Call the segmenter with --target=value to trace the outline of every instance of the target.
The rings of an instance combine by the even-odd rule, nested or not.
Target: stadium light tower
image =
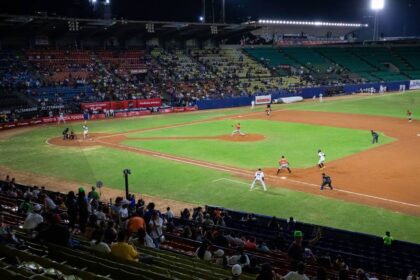
[[[379,36],[379,12],[384,9],[385,4],[385,0],[371,0],[371,9],[375,12],[374,21],[373,40],[378,40]]]

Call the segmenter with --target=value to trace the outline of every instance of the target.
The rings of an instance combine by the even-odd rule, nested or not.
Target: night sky
[[[250,19],[254,20],[259,18],[340,21],[371,23],[373,14],[370,10],[370,0],[226,0],[226,18],[229,23],[239,23]],[[111,0],[112,15],[117,18],[144,20],[191,21],[197,21],[202,14],[202,0]],[[420,36],[420,0],[386,0],[386,8],[381,13],[381,31],[387,36]],[[36,11],[55,13],[59,15],[85,17],[98,17],[89,6],[88,0],[13,0],[2,3],[1,13],[26,14],[32,14]],[[216,22],[220,17],[220,4],[222,0],[207,0],[207,20],[212,22],[212,2],[214,2]]]

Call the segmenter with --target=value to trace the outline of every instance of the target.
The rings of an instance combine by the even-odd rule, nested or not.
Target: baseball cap
[[[221,249],[219,249],[215,251],[214,254],[215,256],[219,257],[223,257],[224,253],[225,252]]]
[[[83,187],[79,187],[78,191],[80,192],[78,193],[85,192],[84,188]]]
[[[240,276],[242,273],[242,268],[239,264],[235,264],[232,268],[232,275],[235,276]]]
[[[297,230],[295,231],[294,232],[294,237],[303,237],[303,235],[302,231]]]

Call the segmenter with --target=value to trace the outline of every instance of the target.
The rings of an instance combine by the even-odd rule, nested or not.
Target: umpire
[[[332,184],[331,186],[332,181],[330,177],[331,176],[329,176],[324,173],[322,173],[322,184],[320,190],[323,190],[325,186],[328,186],[332,191],[333,189]]]
[[[378,133],[372,130],[371,129],[372,140],[372,144],[377,143],[378,143],[378,139],[379,137]]]

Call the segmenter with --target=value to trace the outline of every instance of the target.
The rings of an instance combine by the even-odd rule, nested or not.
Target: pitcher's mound
[[[95,134],[90,134],[89,138],[85,140],[83,139],[83,135],[77,134],[79,135],[76,135],[77,139],[71,140],[63,140],[63,137],[59,137],[51,138],[47,140],[47,143],[53,145],[67,147],[86,147],[99,146],[100,144],[95,142],[95,139],[100,136],[105,136],[109,134],[101,133],[93,133]]]

